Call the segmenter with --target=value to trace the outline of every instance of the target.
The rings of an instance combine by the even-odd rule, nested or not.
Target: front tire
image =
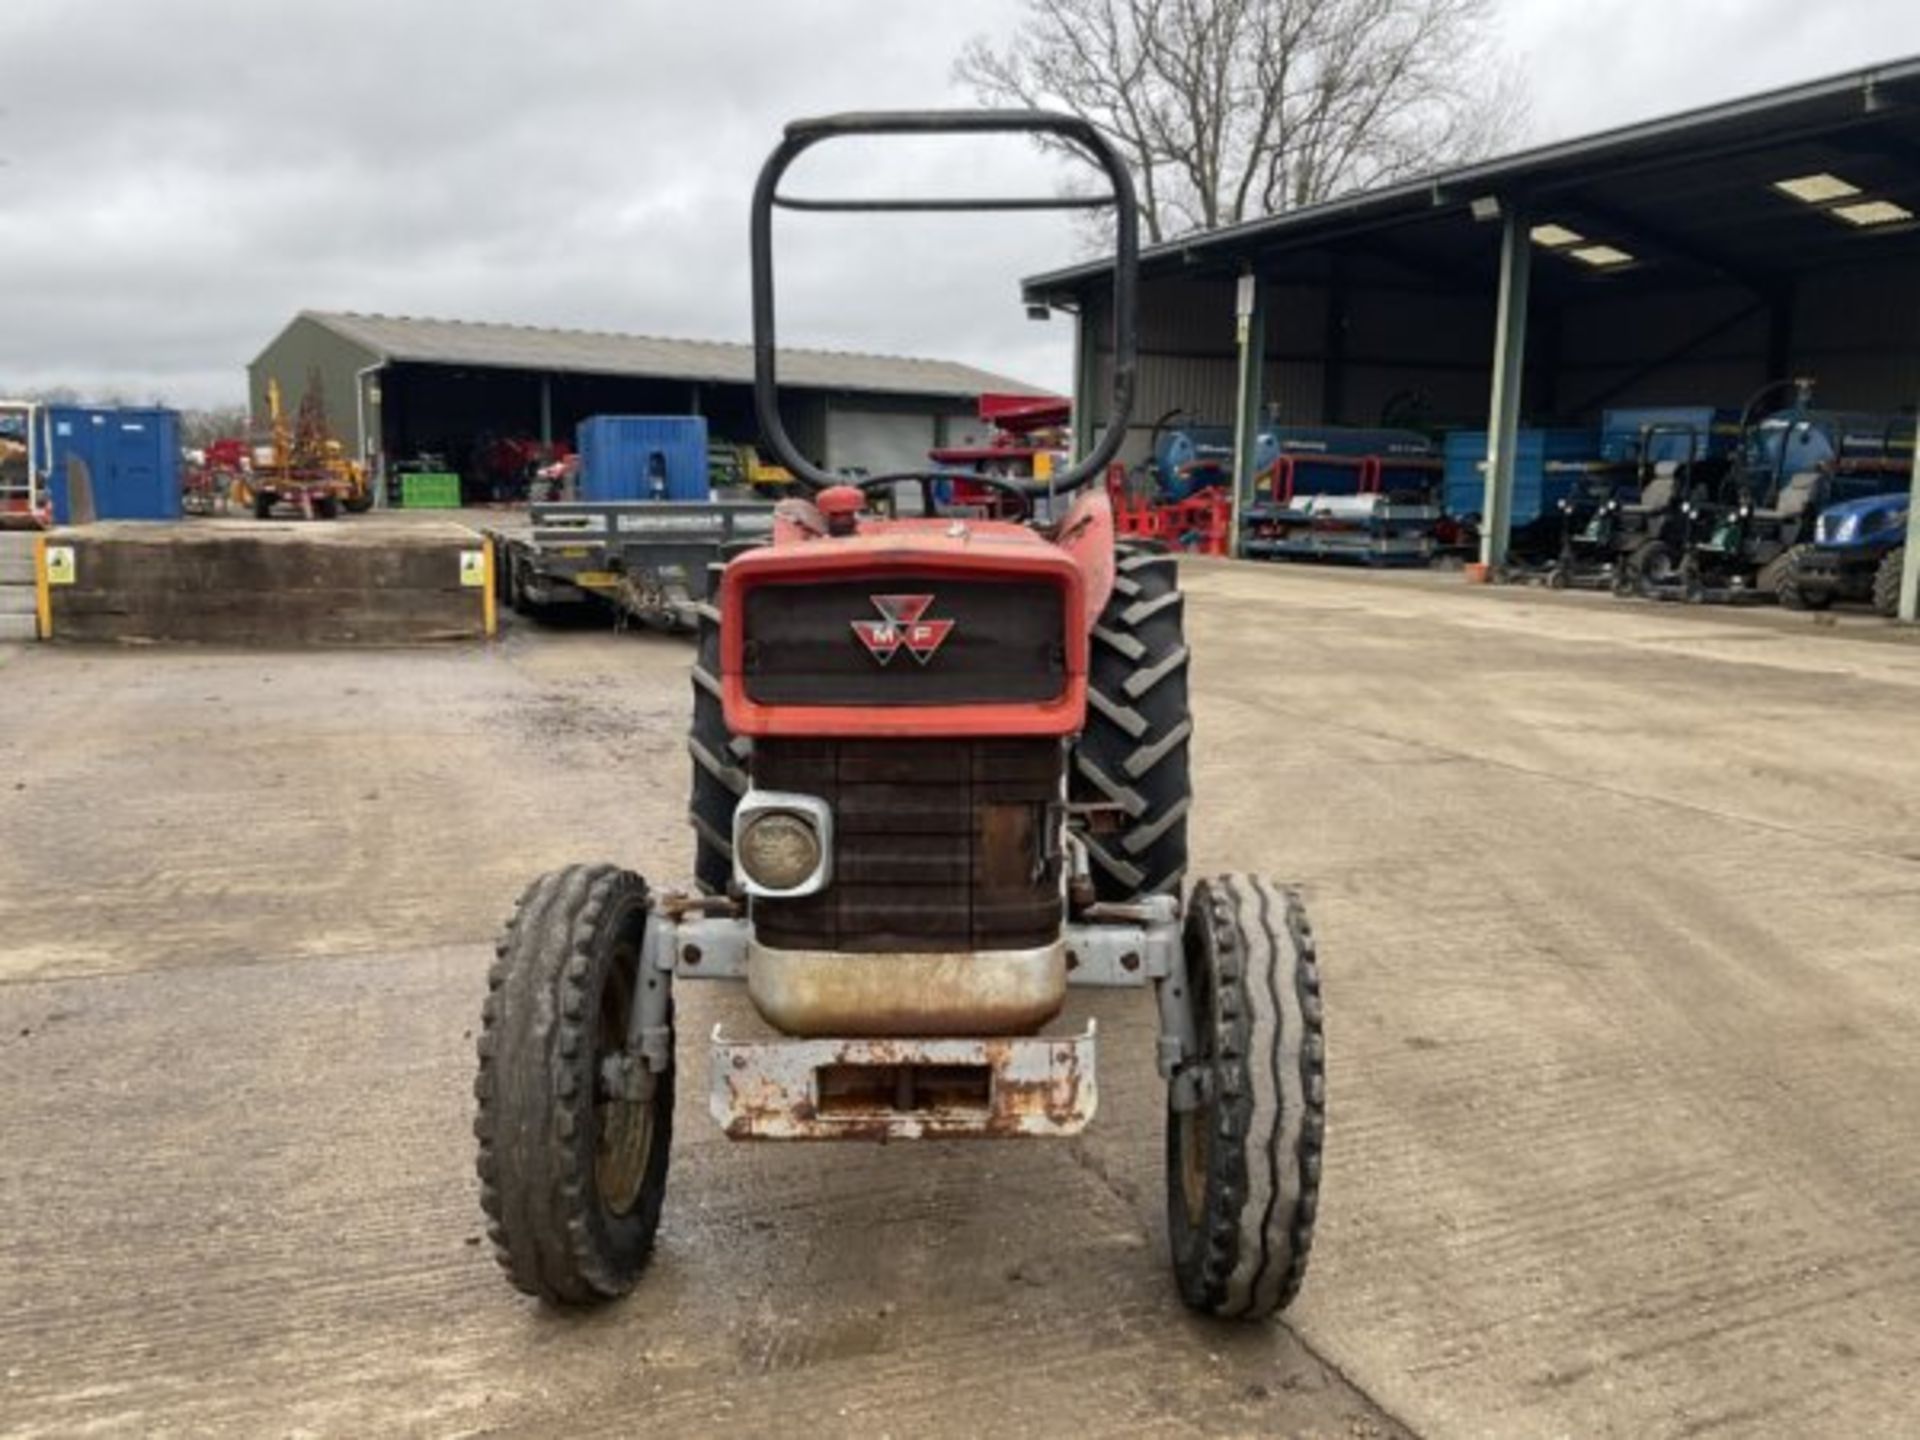
[[[1311,1249],[1324,1137],[1324,1053],[1319,975],[1312,935],[1299,896],[1256,877],[1228,876],[1196,884],[1187,908],[1181,977],[1192,1014],[1199,1052],[1181,1068],[1198,1071],[1203,1090],[1199,1108],[1175,1110],[1170,1091],[1166,1144],[1169,1236],[1176,1279],[1184,1302],[1197,1311],[1225,1318],[1262,1321],[1287,1307],[1300,1289]]]
[[[619,1087],[603,1062],[622,1056],[640,987],[667,983],[643,965],[643,942],[650,901],[645,883],[633,873],[603,865],[571,867],[545,875],[526,890],[497,947],[478,1045],[476,1133],[481,1196],[496,1257],[515,1288],[553,1304],[585,1307],[626,1294],[650,1256],[661,1213],[671,1141],[674,1071],[636,1072],[632,1090]]]
[[[1188,692],[1189,651],[1183,633],[1183,605],[1175,556],[1123,544],[1117,548],[1115,586],[1091,634],[1086,721],[1071,758],[1071,791],[1074,802],[1109,806],[1084,833],[1096,895],[1103,901],[1124,901],[1150,894],[1179,891],[1188,864],[1187,819],[1192,800],[1188,747],[1192,731]]]

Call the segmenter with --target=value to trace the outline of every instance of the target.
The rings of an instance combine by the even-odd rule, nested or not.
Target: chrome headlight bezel
[[[834,841],[831,808],[819,797],[790,792],[751,790],[738,801],[733,820],[734,875],[748,895],[767,898],[799,898],[820,892],[831,882]],[[792,874],[764,875],[769,866],[762,864],[763,876],[756,876],[748,864],[755,845],[755,829],[781,828],[795,825],[803,828],[814,849],[806,865]]]

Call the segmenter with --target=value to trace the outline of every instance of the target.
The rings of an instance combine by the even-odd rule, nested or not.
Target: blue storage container
[[[182,514],[178,412],[166,409],[119,407],[49,406],[41,412],[42,452],[47,464],[46,484],[57,524],[72,523],[67,484],[68,457],[79,457],[88,467],[96,518],[103,520],[178,520]]]
[[[1582,474],[1599,464],[1600,436],[1594,430],[1576,428],[1522,429],[1517,436],[1512,524],[1525,525],[1556,505],[1576,488]],[[1457,431],[1447,434],[1443,449],[1445,476],[1445,510],[1454,517],[1478,515],[1484,512],[1488,431]]]
[[[592,501],[657,500],[704,502],[710,499],[707,420],[698,416],[594,416],[577,426],[577,447],[580,461],[579,499]]]

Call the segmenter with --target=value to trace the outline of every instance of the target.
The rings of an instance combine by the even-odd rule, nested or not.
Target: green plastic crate
[[[456,509],[461,507],[460,477],[456,474],[443,473],[410,473],[401,475],[401,509]]]

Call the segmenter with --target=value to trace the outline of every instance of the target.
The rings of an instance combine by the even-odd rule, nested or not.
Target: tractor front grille
[[[748,698],[761,705],[890,707],[1046,702],[1057,699],[1067,686],[1063,592],[1049,581],[895,576],[880,580],[762,583],[748,590],[744,603],[744,685]],[[925,601],[925,618],[949,624],[936,653],[917,658],[903,647],[882,657],[860,643],[854,624],[886,620],[881,602],[905,595]]]
[[[759,740],[754,749],[753,778],[756,788],[812,794],[828,802],[834,818],[833,880],[821,893],[798,899],[755,899],[752,911],[758,941],[777,948],[857,952],[934,952],[1033,948],[1057,939],[1061,921],[1061,857],[1052,851],[1053,813],[1061,798],[1064,751],[1057,739],[1003,740]]]

